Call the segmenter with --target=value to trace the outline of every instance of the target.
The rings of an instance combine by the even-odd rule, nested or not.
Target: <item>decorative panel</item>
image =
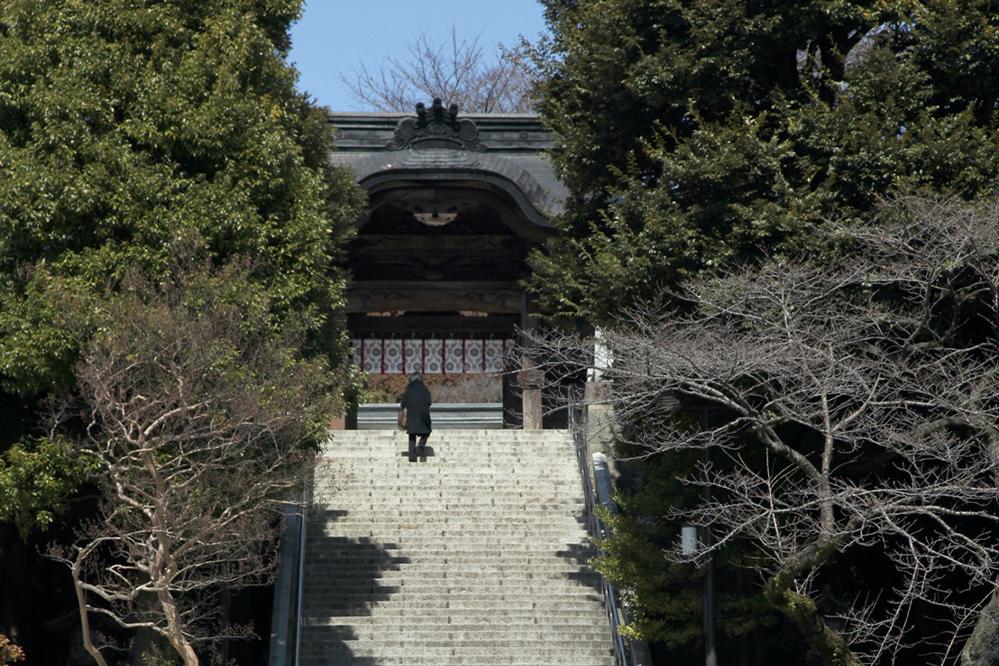
[[[363,370],[368,373],[382,373],[382,345],[383,341],[380,339],[369,339],[364,341],[363,354]]]
[[[464,372],[463,361],[463,341],[450,339],[445,341],[444,373],[449,374],[460,374]]]
[[[506,346],[506,341],[502,340],[485,340],[485,371],[491,373],[501,373],[506,371],[505,352]]]
[[[443,348],[444,344],[443,340],[426,339],[425,342],[424,363],[423,372],[426,374],[438,374],[443,372],[444,368],[444,352]]]
[[[423,339],[404,339],[403,342],[405,353],[405,374],[411,374],[415,372],[424,372],[423,367],[424,346],[425,342]]]
[[[483,346],[484,340],[466,340],[464,343],[464,373],[480,373],[484,371],[483,360]]]
[[[384,350],[383,373],[399,374],[404,371],[402,352],[402,341],[398,339],[386,339],[384,342]]]
[[[425,374],[500,373],[506,372],[508,366],[506,356],[512,348],[512,342],[507,340],[461,339],[391,339],[373,338],[352,341],[355,363],[367,373],[379,374],[384,373],[395,374],[421,372]]]

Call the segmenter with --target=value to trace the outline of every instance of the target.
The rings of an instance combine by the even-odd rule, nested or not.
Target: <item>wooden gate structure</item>
[[[510,353],[517,347],[517,332],[536,327],[536,308],[520,283],[529,273],[525,257],[555,232],[549,218],[560,211],[566,189],[555,177],[546,152],[553,147],[552,137],[535,116],[522,114],[463,114],[435,99],[431,106],[418,105],[414,114],[337,113],[331,116],[337,138],[332,163],[351,167],[370,198],[368,210],[357,222],[357,236],[348,249],[347,261],[351,279],[347,295],[348,326],[354,339],[355,359],[369,372],[403,372],[414,369],[443,372],[501,372],[506,426],[542,427],[541,389],[525,358]],[[427,365],[428,357],[441,363]]]

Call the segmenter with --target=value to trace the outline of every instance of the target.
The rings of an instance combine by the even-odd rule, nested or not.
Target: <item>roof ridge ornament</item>
[[[487,146],[480,141],[477,126],[474,121],[466,118],[458,119],[458,105],[453,103],[445,110],[441,98],[435,98],[429,111],[422,102],[416,104],[416,118],[411,117],[400,120],[396,127],[393,139],[386,144],[386,149],[399,150],[410,148],[440,148],[484,152]]]

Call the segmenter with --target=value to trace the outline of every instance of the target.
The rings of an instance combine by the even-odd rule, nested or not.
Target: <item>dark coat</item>
[[[407,434],[428,435],[432,432],[430,413],[430,407],[432,403],[430,391],[421,380],[409,382],[400,403],[400,407],[407,409]]]

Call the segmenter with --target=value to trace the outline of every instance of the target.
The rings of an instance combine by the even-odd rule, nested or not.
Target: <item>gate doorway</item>
[[[355,361],[380,386],[394,386],[392,376],[421,370],[432,389],[459,391],[489,385],[489,377],[498,388],[505,427],[540,426],[543,408],[537,387],[518,384],[525,361],[512,351],[519,348],[518,332],[537,326],[536,309],[521,283],[529,274],[527,256],[555,232],[548,216],[559,212],[564,189],[554,176],[545,152],[553,146],[550,135],[533,115],[459,115],[436,100],[429,110],[419,104],[416,114],[339,114],[332,117],[338,140],[333,162],[354,168],[358,183],[369,193],[369,211],[357,221],[357,236],[346,253],[351,280],[348,291],[348,326],[354,341]]]

